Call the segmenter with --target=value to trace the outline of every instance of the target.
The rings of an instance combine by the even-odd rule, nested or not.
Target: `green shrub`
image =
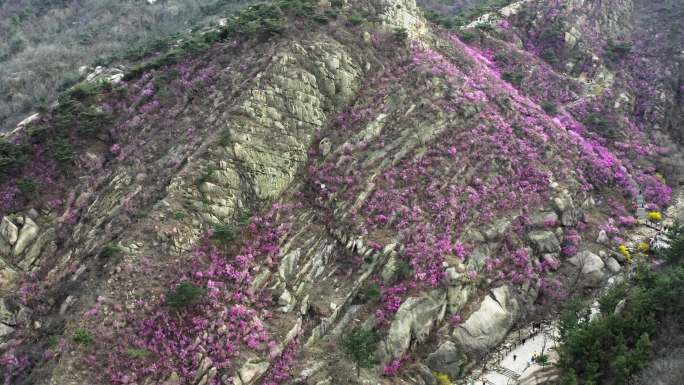
[[[519,72],[509,71],[505,71],[502,75],[502,79],[516,85],[520,85],[522,82],[524,78],[523,74]]]
[[[248,210],[242,210],[238,216],[237,221],[240,227],[241,226],[246,226],[250,223],[251,219],[251,212]]]
[[[357,26],[363,24],[365,20],[365,18],[361,15],[357,13],[353,13],[349,18],[349,22],[352,24]]]
[[[74,153],[74,148],[71,143],[66,137],[62,136],[56,136],[55,138],[51,138],[48,142],[48,146],[52,152],[55,159],[61,162],[67,162],[73,160],[76,156]]]
[[[286,25],[283,10],[275,3],[260,3],[248,7],[244,10],[240,12],[234,20],[234,26],[232,26],[237,32],[251,35],[260,34],[267,36],[277,35],[285,29]]]
[[[401,280],[410,278],[411,276],[411,268],[408,262],[404,260],[399,260],[396,265],[396,273],[397,279]]]
[[[381,293],[379,285],[375,283],[370,283],[370,284],[363,286],[359,291],[358,297],[364,302],[368,302],[380,300]]]
[[[111,83],[102,79],[101,81],[97,82],[81,82],[75,85],[66,92],[66,96],[75,100],[82,101],[89,97],[100,94],[106,92],[111,91],[112,87]]]
[[[534,362],[541,366],[545,366],[549,364],[549,356],[545,354],[540,354],[542,355],[537,356]]]
[[[106,126],[112,122],[113,116],[107,112],[98,110],[95,108],[91,107],[81,111],[78,116],[79,122],[77,132],[86,136],[93,136],[97,134]]]
[[[558,63],[559,60],[556,54],[553,50],[544,50],[541,55],[542,59],[543,59],[549,63],[554,64]]]
[[[149,350],[143,349],[134,348],[131,348],[127,349],[127,354],[130,358],[135,359],[143,359],[147,358],[151,356],[151,352]]]
[[[219,223],[215,224],[213,228],[212,239],[221,244],[227,244],[234,241],[237,236],[236,230],[233,225],[229,224]]]
[[[124,250],[120,245],[113,243],[109,243],[103,247],[99,254],[101,257],[108,258],[115,256],[118,254],[123,252]]]
[[[460,37],[463,42],[470,42],[474,40],[476,36],[477,35],[473,32],[468,30],[462,30],[459,34]]]
[[[394,29],[393,34],[394,39],[399,42],[403,42],[407,40],[408,38],[408,33],[406,29],[407,28],[400,27]]]
[[[552,116],[553,116],[557,115],[558,111],[557,107],[554,103],[550,102],[543,102],[541,106],[544,111],[548,114]]]
[[[612,59],[618,59],[623,57],[627,55],[632,49],[632,43],[628,42],[614,42],[613,40],[609,40],[607,44],[606,49],[608,56]]]
[[[38,193],[39,185],[33,179],[28,178],[17,181],[17,186],[24,197],[29,198],[33,198],[37,197]]]
[[[93,337],[91,333],[87,330],[83,329],[77,329],[74,333],[72,338],[75,343],[82,345],[88,345],[92,343],[93,341]]]
[[[345,334],[342,338],[342,347],[346,354],[355,362],[357,369],[357,375],[358,375],[361,367],[366,368],[372,368],[376,363],[374,359],[374,354],[377,345],[381,339],[380,335],[376,332],[371,330],[367,330],[359,327],[355,327]]]
[[[597,114],[589,114],[583,121],[584,124],[592,128],[601,130],[605,130],[608,126],[608,121],[604,116]]]
[[[7,174],[20,168],[25,162],[25,153],[21,146],[8,142],[4,138],[0,138],[0,181],[2,181]]]
[[[679,222],[675,222],[673,226],[668,229],[667,235],[670,240],[669,247],[657,250],[656,253],[659,257],[664,259],[673,264],[680,264],[684,259],[684,227]]]
[[[52,334],[54,335],[50,335],[47,340],[47,344],[48,348],[52,349],[56,348],[59,344],[61,335]]]
[[[189,282],[183,282],[178,287],[166,295],[166,305],[174,309],[180,309],[195,305],[201,302],[206,294],[206,289],[195,285]]]
[[[554,43],[564,39],[564,31],[562,26],[560,23],[556,23],[543,30],[540,35],[540,39],[544,42],[549,43]]]
[[[485,22],[487,23],[478,23],[476,26],[477,29],[484,32],[490,32],[494,31],[494,27],[491,23]]]

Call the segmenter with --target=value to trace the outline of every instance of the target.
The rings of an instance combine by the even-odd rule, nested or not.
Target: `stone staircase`
[[[493,370],[500,374],[501,374],[511,379],[517,380],[520,376],[519,374],[513,371],[502,366],[498,366],[493,369]]]

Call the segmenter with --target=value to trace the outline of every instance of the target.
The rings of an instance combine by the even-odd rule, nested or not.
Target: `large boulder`
[[[603,270],[605,265],[601,258],[597,255],[587,250],[585,250],[578,253],[573,257],[567,260],[574,266],[581,269],[581,273],[584,278],[583,283],[587,286],[594,286],[599,285],[604,276],[604,272]]]
[[[552,231],[542,230],[537,231],[533,231],[528,234],[528,238],[537,252],[541,253],[554,253],[560,251],[560,243],[556,235]]]
[[[379,350],[379,355],[383,362],[402,357],[409,348],[412,339],[421,340],[428,335],[433,325],[444,317],[446,306],[446,292],[443,290],[434,290],[427,295],[422,297],[411,297],[404,301],[395,315],[389,329],[388,335]]]
[[[18,236],[18,229],[16,225],[10,221],[7,217],[3,217],[0,223],[0,235],[5,241],[11,245],[13,245],[16,243]]]
[[[462,370],[467,358],[461,348],[451,341],[447,341],[440,345],[438,349],[427,357],[426,363],[432,370],[446,374],[451,378],[458,378],[461,376]]]
[[[617,260],[616,259],[612,257],[608,257],[606,261],[606,266],[609,271],[614,274],[618,273],[620,271],[621,267]]]
[[[19,233],[18,238],[14,247],[13,252],[15,256],[22,254],[31,244],[39,234],[39,227],[35,224],[36,223],[27,216],[24,220],[24,224],[21,229]]]
[[[479,309],[474,312],[467,320],[455,329],[454,336],[459,343],[468,351],[480,352],[485,351],[495,346],[502,341],[514,323],[520,307],[519,302],[512,293],[510,287],[506,286],[503,286],[492,289],[490,295],[486,296],[480,305]]]

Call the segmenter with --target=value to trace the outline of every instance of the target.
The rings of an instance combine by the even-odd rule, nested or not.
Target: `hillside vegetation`
[[[661,22],[663,31],[677,25],[680,5],[631,0],[592,2],[529,0],[492,13],[481,7],[467,9],[467,28],[449,27],[450,18],[429,22],[413,0],[274,0],[245,7],[214,28],[203,28],[119,57],[133,59],[113,78],[107,71],[71,86],[35,119],[0,140],[0,372],[5,383],[17,385],[91,384],[316,385],[358,384],[409,385],[483,383],[509,346],[546,321],[554,321],[572,297],[589,298],[650,262],[657,276],[644,269],[631,286],[620,287],[601,303],[604,317],[587,323],[580,308],[565,317],[565,345],[557,350],[562,367],[548,366],[565,383],[604,385],[662,368],[658,329],[681,313],[682,272],[678,269],[679,227],[668,235],[677,242],[668,255],[649,257],[651,240],[683,214],[684,157],[674,135],[683,107],[680,67],[665,44],[635,12]],[[508,368],[506,377],[538,374],[538,364]],[[618,295],[628,299],[618,314]],[[529,359],[518,352],[518,365]],[[603,360],[620,357],[619,365]]]
[[[174,34],[200,24],[209,23],[230,12],[243,6],[247,0],[163,0],[155,1],[133,0],[112,1],[104,0],[0,0],[0,132],[10,130],[30,113],[55,101],[57,95],[79,79],[78,67],[107,64],[117,61],[136,60],[155,50],[163,48],[174,39]]]

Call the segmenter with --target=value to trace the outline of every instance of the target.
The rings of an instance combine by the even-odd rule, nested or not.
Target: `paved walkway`
[[[520,342],[507,353],[499,363],[498,366],[488,371],[472,384],[477,385],[483,384],[492,385],[508,385],[515,384],[517,379],[528,371],[534,370],[540,367],[538,364],[532,362],[532,358],[535,354],[541,354],[542,349],[546,355],[549,350],[554,344],[551,334],[555,332],[555,327],[545,327],[544,331],[536,333],[531,338],[526,338],[524,343]]]

